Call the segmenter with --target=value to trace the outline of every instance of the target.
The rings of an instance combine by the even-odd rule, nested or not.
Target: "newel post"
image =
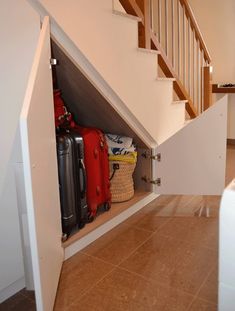
[[[203,93],[204,99],[204,110],[208,109],[211,105],[212,107],[212,66],[205,66],[207,67],[203,67],[203,77],[204,85],[203,90],[204,88],[204,95]]]
[[[151,29],[151,0],[136,0],[136,1],[144,16],[144,27],[140,22],[139,25],[139,43],[140,47],[148,49],[152,48],[151,47],[151,37],[150,33]]]

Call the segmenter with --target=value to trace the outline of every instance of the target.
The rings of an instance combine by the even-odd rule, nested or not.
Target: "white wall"
[[[0,302],[15,290],[24,284],[24,274],[19,223],[19,219],[16,193],[14,169],[15,163],[21,162],[21,155],[18,131],[18,121],[28,77],[32,62],[40,29],[40,23],[39,16],[35,13],[26,0],[1,0],[0,5],[0,38],[1,46],[0,69],[0,105],[1,109],[0,118],[0,144],[1,148],[0,157],[0,211],[1,215],[0,220],[0,248],[1,252],[0,259]]]
[[[191,5],[208,48],[212,58],[213,72],[213,83],[235,83],[235,37],[234,33],[235,27],[235,0],[229,0],[223,1],[219,0],[189,0],[190,5]],[[229,95],[228,126],[228,138],[235,139],[235,127],[234,123],[235,117],[235,94]],[[220,98],[218,95],[216,99]]]

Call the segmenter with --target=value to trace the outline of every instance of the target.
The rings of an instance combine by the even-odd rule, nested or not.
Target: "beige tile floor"
[[[220,200],[220,196],[212,196],[205,198],[198,196],[161,196],[138,213],[111,231],[65,262],[61,276],[56,303],[54,310],[75,311],[177,311],[212,311],[217,310],[218,226],[218,215]],[[229,146],[227,156],[227,171],[226,184],[235,176],[235,146]],[[203,203],[210,207],[210,218],[196,216],[199,208]]]
[[[206,199],[200,196],[161,196],[127,221],[114,229],[68,260],[64,263],[61,275],[54,311],[166,311],[217,311],[218,227],[218,216],[220,197],[215,195]],[[33,296],[23,290],[12,298],[0,305],[0,310],[34,311],[35,307]],[[229,146],[227,156],[227,171],[226,184],[235,176],[235,146]],[[199,208],[204,202],[211,207],[210,218],[196,216]]]

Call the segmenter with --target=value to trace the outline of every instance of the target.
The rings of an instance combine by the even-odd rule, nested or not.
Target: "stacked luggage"
[[[87,178],[87,200],[89,212],[88,218],[89,222],[93,221],[97,213],[98,208],[103,206],[104,210],[109,210],[111,206],[111,198],[109,176],[108,149],[104,135],[101,130],[94,128],[86,128],[78,126],[76,128],[83,138],[85,147],[85,163]]]
[[[55,122],[57,133],[57,151],[59,178],[63,239],[66,240],[70,234],[84,226],[86,222],[93,221],[97,213],[98,208],[102,207],[106,210],[109,210],[111,202],[109,175],[108,150],[104,135],[99,129],[93,128],[85,128],[77,125],[74,121],[71,114],[67,110],[61,97],[60,91],[56,90],[54,94]]]
[[[60,191],[61,213],[62,220],[63,240],[66,240],[71,233],[75,230],[84,227],[85,223],[87,222],[88,212],[86,197],[86,174],[84,164],[84,147],[83,138],[78,133],[70,131],[66,133],[62,131],[56,135],[57,143],[57,149],[58,167]]]
[[[137,160],[137,154],[136,147],[133,142],[133,139],[128,137],[117,135],[107,134],[105,135],[108,146],[109,160],[110,173],[111,175],[110,179],[111,185],[110,191],[111,189],[112,202],[123,202],[131,199],[134,195],[134,184],[132,176],[134,172]]]

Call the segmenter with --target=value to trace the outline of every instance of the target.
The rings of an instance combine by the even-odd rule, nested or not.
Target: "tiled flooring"
[[[217,278],[218,256],[218,214],[220,197],[216,196],[203,198],[199,196],[161,196],[138,213],[117,227],[65,262],[62,271],[54,311],[165,311],[217,311]],[[0,311],[7,310],[28,311],[35,310],[33,296],[23,290],[12,298],[0,305]],[[228,153],[228,168],[227,181],[235,175],[235,165],[234,161],[235,147],[230,147]],[[204,200],[211,209],[210,218],[202,217],[194,217]]]
[[[64,265],[56,302],[55,310],[76,311],[74,310],[89,311],[129,310],[138,311],[157,310],[161,311],[208,310],[216,310],[217,298],[217,254],[218,214],[214,212],[210,218],[200,217],[194,217],[191,210],[188,216],[181,217],[159,216],[162,211],[161,207],[176,203],[175,209],[180,209],[180,205],[186,204],[187,200],[192,201],[192,197],[162,196],[108,234],[102,237],[70,259]],[[212,203],[218,211],[220,197],[216,197]],[[198,205],[202,199],[198,197]],[[196,196],[193,202],[196,206]]]

